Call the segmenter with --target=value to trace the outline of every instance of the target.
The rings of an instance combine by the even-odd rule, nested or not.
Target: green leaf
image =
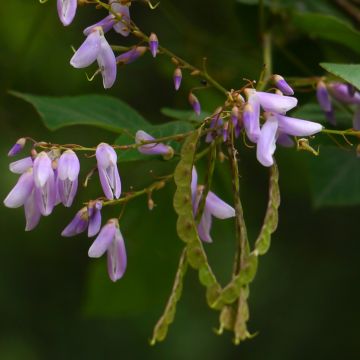
[[[166,116],[170,117],[170,118],[178,120],[191,121],[195,121],[199,122],[203,120],[207,117],[211,115],[210,113],[206,112],[203,111],[200,116],[199,116],[193,112],[195,111],[189,110],[183,110],[168,108],[167,109],[166,107],[161,109],[161,113]]]
[[[320,147],[320,156],[309,158],[310,176],[310,183],[315,207],[330,206],[337,206],[356,205],[360,204],[360,159],[356,155],[355,151],[349,151],[333,147]]]
[[[345,21],[334,16],[315,13],[294,13],[292,20],[292,24],[298,29],[308,34],[313,37],[333,41],[345,46],[360,54],[360,32],[355,29]]]
[[[68,97],[51,97],[26,94],[12,91],[11,94],[32,104],[40,116],[45,125],[51,130],[56,130],[66,126],[81,125],[89,125],[103,128],[118,133],[122,133],[124,129],[137,129],[142,128],[149,124],[137,111],[119,99],[110,96],[100,95],[84,95]]]
[[[120,145],[127,145],[132,144],[136,141],[134,140],[136,131],[141,129],[145,131],[155,138],[159,138],[164,137],[185,133],[193,129],[193,126],[189,123],[181,121],[175,121],[159,125],[152,125],[148,124],[140,128],[135,129],[131,129],[124,134],[120,135],[115,141],[115,144]],[[145,160],[149,159],[149,155],[145,155],[140,153],[137,149],[128,149],[124,150],[119,151],[118,161],[121,162],[138,161]],[[164,142],[172,146],[175,151],[179,151],[180,147],[180,143],[173,141],[168,142]],[[152,156],[156,158],[161,159],[163,158],[160,156]]]
[[[338,77],[357,88],[359,91],[360,89],[360,64],[345,64],[325,63],[320,63],[320,66],[324,68],[327,71]]]

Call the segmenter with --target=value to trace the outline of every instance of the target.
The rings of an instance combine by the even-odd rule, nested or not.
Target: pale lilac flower
[[[52,167],[52,162],[47,153],[42,151],[34,160],[33,171],[35,187],[35,195],[38,206],[40,211],[42,215],[46,216],[50,214],[55,206],[56,200],[56,191],[55,178],[54,171]]]
[[[33,161],[32,157],[27,157],[11,163],[10,162],[9,167],[10,171],[17,174],[22,174],[27,171],[27,170],[33,166]]]
[[[149,38],[149,45],[150,51],[153,57],[155,58],[157,54],[159,45],[159,42],[156,34],[152,32]]]
[[[182,73],[181,68],[177,67],[174,72],[173,77],[174,85],[176,92],[180,88],[182,80]]]
[[[35,189],[33,189],[30,195],[26,200],[24,204],[24,209],[26,221],[26,224],[25,231],[30,231],[34,229],[38,224],[40,220],[41,216],[41,213],[37,203],[35,193]]]
[[[343,103],[351,105],[352,104],[360,104],[360,92],[356,92],[352,94],[350,92],[349,94],[348,86],[347,84],[339,83],[330,83],[329,86],[330,91],[334,98]]]
[[[235,212],[234,208],[229,205],[222,200],[215,194],[213,192],[209,191],[207,195],[203,212],[202,216],[197,228],[200,239],[205,242],[212,242],[212,239],[210,233],[212,222],[212,216],[213,216],[219,219],[225,219],[230,218],[235,216]],[[203,190],[203,186],[197,186],[197,173],[195,167],[193,167],[192,171],[191,192],[192,190],[193,207],[194,217],[196,214],[202,194]]]
[[[174,152],[172,148],[172,147],[169,146],[162,143],[149,143],[138,147],[138,151],[143,154],[150,155],[162,155],[165,159],[169,159],[173,157]],[[156,139],[144,131],[140,130],[136,132],[135,139],[136,144],[142,144],[142,142],[155,140]]]
[[[108,272],[110,279],[115,282],[121,278],[124,274],[126,269],[127,263],[127,258],[124,240],[120,231],[118,221],[117,219],[111,219],[101,230],[99,234],[91,246],[88,253],[89,257],[94,258],[98,258],[102,256],[107,251],[107,256]]]
[[[273,78],[274,82],[276,86],[283,94],[288,95],[294,95],[294,91],[293,90],[285,80],[282,76],[278,75],[274,75]]]
[[[116,21],[116,22],[113,27],[115,31],[119,33],[123,36],[128,36],[130,32],[130,15],[129,6],[123,5],[118,2],[118,0],[110,0],[109,3],[111,6],[111,10],[121,17],[121,21]],[[109,13],[113,16],[114,16],[111,12]]]
[[[191,92],[190,91],[188,99],[190,104],[193,108],[194,112],[199,116],[201,112],[201,106],[199,101],[197,97]]]
[[[77,0],[57,0],[57,8],[59,17],[64,26],[66,26],[70,25],[74,18],[76,14],[77,4]]]
[[[112,87],[116,79],[117,68],[116,63],[116,59],[114,54],[104,35],[102,28],[98,27],[93,29],[89,34],[86,39],[70,60],[71,65],[76,68],[83,68],[89,66],[96,60],[97,60],[103,80],[103,85],[105,89]]]
[[[319,132],[323,129],[322,125],[317,123],[305,120],[289,117],[274,113],[265,113],[266,121],[264,125],[262,126],[259,138],[257,142],[257,160],[263,165],[268,167],[274,164],[273,155],[276,149],[276,142],[279,136],[289,135],[294,136],[309,136]]]
[[[147,50],[147,48],[143,46],[137,46],[126,52],[116,57],[116,62],[122,64],[129,64],[133,62],[143,55]]]
[[[80,163],[78,158],[74,151],[70,150],[66,150],[60,157],[58,161],[57,170],[57,187],[60,199],[64,206],[69,207],[72,205],[75,196],[77,191],[78,185],[78,177],[80,170]]]
[[[259,106],[255,105],[255,107],[249,102],[245,104],[243,112],[243,123],[247,136],[250,140],[251,141],[255,143],[257,142],[260,135],[260,121],[259,117],[260,115],[260,111]]]
[[[17,141],[13,146],[8,153],[8,156],[11,157],[12,157],[20,153],[24,147],[26,143],[26,139],[25,138],[21,138],[17,140]]]
[[[99,175],[101,184],[105,195],[109,200],[113,200],[115,196],[115,198],[119,198],[121,194],[121,182],[117,166],[117,155],[115,151],[112,147],[105,143],[102,143],[97,146],[96,152],[96,156]]]
[[[317,84],[316,95],[317,95],[317,99],[326,116],[328,120],[331,124],[335,125],[336,121],[335,120],[333,109],[330,96],[326,85],[323,81],[319,81]]]
[[[11,208],[16,208],[20,207],[25,204],[26,201],[32,193],[34,186],[33,168],[29,168],[28,170],[21,175],[14,187],[7,196],[4,201],[4,206]]]
[[[88,207],[84,207],[78,211],[75,216],[72,220],[65,228],[62,232],[61,235],[64,237],[71,237],[79,234],[85,231],[88,225]]]
[[[100,230],[102,217],[101,216],[102,202],[98,200],[94,201],[91,201],[88,206],[88,237],[92,237],[96,235]]]

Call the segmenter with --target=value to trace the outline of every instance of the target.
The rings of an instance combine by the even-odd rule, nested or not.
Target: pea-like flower
[[[120,64],[129,64],[135,61],[144,54],[147,50],[147,48],[143,46],[137,46],[128,51],[123,53],[116,57],[116,62]]]
[[[55,177],[51,159],[46,152],[40,152],[34,160],[33,171],[35,187],[35,197],[40,211],[42,215],[46,216],[50,215],[56,203],[56,194],[57,194],[55,182]]]
[[[201,106],[199,101],[197,97],[191,92],[190,91],[188,98],[189,102],[193,109],[195,113],[199,116],[201,112]]]
[[[119,224],[117,219],[110,219],[106,225],[104,225],[99,234],[91,246],[88,252],[89,257],[94,258],[98,258],[102,256],[107,251],[107,256],[108,272],[110,279],[115,282],[120,279],[124,275],[127,265],[127,258],[124,240],[121,233],[119,228]]]
[[[33,165],[33,161],[32,157],[27,157],[16,161],[9,164],[9,168],[11,172],[18,174],[22,174],[32,167]]]
[[[199,223],[197,228],[200,239],[205,242],[213,242],[210,233],[212,222],[212,218],[213,216],[219,219],[225,219],[230,218],[235,216],[235,212],[234,208],[229,205],[222,200],[215,194],[213,192],[209,191],[206,198],[205,205],[202,216]],[[195,167],[193,167],[192,174],[191,189],[192,193],[193,205],[194,217],[196,214],[203,191],[203,186],[197,186],[197,173]]]
[[[117,0],[110,0],[109,3],[111,6],[111,10],[110,15],[114,16],[115,20],[116,19],[112,12],[115,12],[121,19],[120,21],[116,21],[113,27],[115,31],[126,37],[127,36],[129,35],[130,31],[130,15],[129,6],[125,5],[123,5]]]
[[[88,237],[92,237],[94,236],[100,231],[102,218],[101,213],[102,206],[102,202],[98,200],[94,201],[91,201],[88,206]]]
[[[115,196],[115,198],[119,198],[121,194],[121,182],[117,166],[117,155],[115,151],[112,147],[105,143],[102,143],[97,146],[96,153],[97,164],[101,185],[105,195],[109,200],[113,200]]]
[[[57,0],[57,8],[59,17],[64,26],[67,26],[71,24],[76,14],[77,6],[77,0]]]
[[[262,126],[257,145],[257,160],[263,165],[268,167],[274,164],[273,155],[276,149],[276,142],[279,134],[284,134],[294,136],[309,136],[319,132],[323,129],[322,125],[314,122],[290,117],[274,113],[265,113],[266,123]]]
[[[79,234],[85,231],[88,225],[89,220],[88,213],[88,207],[84,207],[78,211],[75,216],[62,232],[61,235],[65,237],[71,237]]]
[[[150,155],[161,155],[167,160],[172,158],[174,154],[173,148],[169,146],[162,143],[148,143],[150,144],[145,144],[138,147],[138,151],[143,154]],[[136,144],[141,144],[145,141],[151,141],[156,140],[156,139],[144,131],[140,130],[136,132],[135,139]]]
[[[35,188],[34,188],[31,193],[29,197],[26,200],[24,204],[24,208],[26,223],[25,231],[30,231],[34,229],[38,224],[40,220],[41,217],[41,213],[36,200],[35,192]]]
[[[274,75],[273,78],[275,85],[283,94],[288,95],[294,95],[294,91],[282,76],[278,75]]]
[[[80,163],[78,158],[74,151],[70,150],[66,150],[60,157],[58,161],[57,170],[57,187],[59,195],[61,201],[65,207],[70,207],[72,204],[77,191],[78,185],[78,177],[80,169]]]
[[[103,29],[100,27],[95,27],[88,35],[86,39],[70,60],[71,65],[76,68],[84,68],[92,64],[96,59],[103,79],[103,85],[105,89],[111,88],[116,79],[117,69],[116,59],[114,54],[104,35]]]

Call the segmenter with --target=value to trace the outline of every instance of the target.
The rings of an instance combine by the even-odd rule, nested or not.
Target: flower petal
[[[212,220],[210,212],[205,208],[203,212],[203,214],[197,228],[200,239],[205,242],[210,243],[212,242],[212,237],[211,239],[210,231],[212,223]]]
[[[321,124],[305,120],[289,117],[277,114],[275,114],[278,121],[280,131],[289,135],[296,136],[309,136],[319,132],[324,128]]]
[[[77,0],[57,0],[57,8],[59,17],[64,26],[66,26],[70,25],[74,18],[76,13],[77,5]]]
[[[274,162],[273,157],[276,147],[276,138],[278,127],[278,121],[274,116],[270,116],[262,127],[259,139],[257,143],[257,158],[260,163],[265,166],[270,167]]]
[[[298,101],[296,98],[292,97],[269,93],[263,92],[256,92],[256,96],[259,101],[261,106],[265,111],[278,113],[283,114],[295,107],[296,107]]]
[[[104,88],[107,89],[112,87],[116,79],[117,72],[117,68],[116,59],[113,51],[111,47],[104,36],[101,36],[100,41],[100,51],[97,58],[97,61],[102,75]]]
[[[70,64],[75,68],[84,68],[92,64],[97,58],[100,52],[101,48],[101,38],[100,31],[96,30],[88,35],[86,39],[70,60]]]
[[[116,230],[116,222],[115,222],[111,220],[105,225],[104,225],[99,234],[91,246],[88,252],[88,256],[92,258],[98,258],[102,256],[107,250],[114,239],[115,234]]]
[[[127,256],[126,252],[125,245],[122,235],[119,228],[117,227],[115,232],[115,236],[113,241],[107,251],[107,256],[108,272],[110,279],[114,282],[118,280],[123,277],[127,266]]]
[[[25,202],[24,207],[26,222],[25,232],[26,231],[30,231],[34,229],[38,224],[40,220],[41,216],[41,214],[36,202],[35,195],[35,190],[34,188],[31,194],[27,199]]]
[[[11,208],[17,208],[23,205],[29,197],[34,187],[33,173],[32,169],[30,169],[20,176],[17,183],[7,196],[4,201],[4,206]]]
[[[206,208],[209,212],[210,214],[219,219],[225,219],[230,218],[235,216],[235,209],[226,203],[222,200],[216,195],[213,192],[209,191],[209,192],[206,199]]]
[[[10,171],[17,174],[21,174],[25,172],[33,166],[33,161],[31,157],[27,157],[11,163],[10,162],[9,167]]]

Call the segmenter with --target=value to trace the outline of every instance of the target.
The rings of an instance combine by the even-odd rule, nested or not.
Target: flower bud
[[[174,72],[173,78],[174,82],[175,90],[179,90],[181,84],[182,78],[182,73],[181,68],[177,67]]]
[[[278,75],[274,75],[273,78],[273,80],[277,88],[282,91],[285,95],[294,95],[294,91],[293,90],[285,80],[282,76]]]
[[[150,37],[149,38],[149,47],[153,57],[155,58],[157,54],[158,50],[159,43],[158,40],[157,35],[155,33],[151,33]]]
[[[197,97],[191,92],[190,91],[188,99],[189,101],[189,102],[193,108],[194,112],[199,116],[201,112],[201,106],[199,101]]]
[[[26,143],[26,139],[25,138],[21,138],[17,140],[17,141],[13,146],[8,153],[8,156],[11,157],[16,155],[20,153],[24,147]]]
[[[147,48],[143,46],[138,46],[116,57],[116,62],[118,63],[125,64],[129,64],[133,62],[143,55],[146,52]]]

